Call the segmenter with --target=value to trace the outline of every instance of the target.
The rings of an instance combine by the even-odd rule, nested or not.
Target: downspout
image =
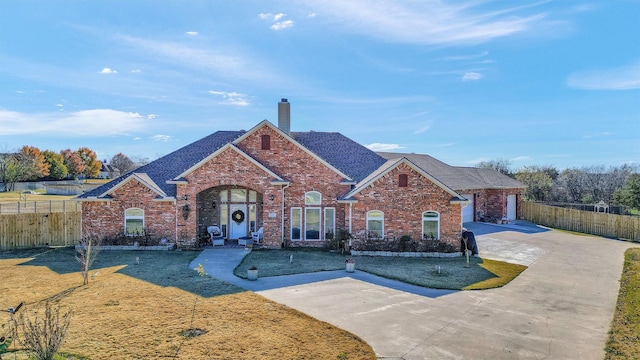
[[[352,247],[352,234],[353,236],[352,227],[352,202],[349,202],[349,234],[351,234],[350,238],[349,239],[349,249],[353,248]]]
[[[284,247],[285,239],[285,220],[284,222],[285,216],[285,189],[289,187],[290,185],[291,184],[287,184],[282,187],[282,202],[281,223],[281,235],[282,233],[281,240],[281,246]]]

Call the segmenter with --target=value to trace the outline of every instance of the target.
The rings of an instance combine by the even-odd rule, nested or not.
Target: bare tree
[[[29,316],[27,311],[23,311],[17,318],[16,323],[16,328],[19,329],[18,333],[18,340],[30,354],[34,358],[38,360],[52,360],[63,342],[70,324],[71,316],[71,310],[69,309],[61,315],[59,303],[55,308],[49,301],[46,301],[44,311],[44,317],[39,316],[38,312],[34,312],[33,319]]]
[[[114,155],[110,161],[111,166],[119,171],[120,175],[123,175],[128,172],[136,168],[136,167],[133,161],[123,153],[119,153]]]
[[[510,169],[511,163],[508,159],[499,158],[494,160],[484,161],[477,164],[476,167],[481,168],[488,168],[493,169],[505,175],[512,176],[512,173]]]
[[[76,248],[76,260],[80,263],[81,269],[81,274],[83,278],[83,285],[87,285],[89,280],[89,274],[92,265],[96,259],[99,253],[99,247],[102,241],[101,238],[92,234],[83,237],[80,242]]]

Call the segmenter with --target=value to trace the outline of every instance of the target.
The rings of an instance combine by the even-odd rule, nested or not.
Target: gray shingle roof
[[[373,151],[345,136],[336,132],[312,132],[293,132],[292,137],[301,144],[332,165],[358,182],[359,182],[375,171],[385,163],[386,159],[380,156]]]
[[[380,152],[376,153],[338,132],[291,132],[292,138],[322,159],[356,181],[360,182],[384,169],[385,163],[405,157],[417,166],[453,190],[484,188],[518,188],[524,186],[519,182],[491,169],[485,169],[450,166],[428,155]],[[136,173],[145,173],[168,197],[176,197],[176,185],[167,183],[222,147],[246,133],[245,131],[219,131],[192,143],[135,170]],[[80,196],[79,199],[100,196],[127,178],[131,174],[124,174],[114,180]]]
[[[468,189],[477,189],[520,188],[525,188],[523,184],[512,178],[492,169],[468,167],[457,167],[449,165],[430,156],[425,154],[378,152],[377,154],[389,160],[405,157],[425,171],[449,187],[457,191]]]
[[[136,173],[145,173],[170,197],[176,196],[176,188],[175,184],[167,184],[166,181],[172,179],[185,171],[195,164],[202,160],[221,147],[242,135],[245,131],[219,131],[194,142],[135,170]],[[101,186],[78,197],[80,199],[85,198],[99,196],[115,186],[128,177],[129,173],[121,176],[108,183]]]

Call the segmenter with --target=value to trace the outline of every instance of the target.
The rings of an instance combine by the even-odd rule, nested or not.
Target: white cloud
[[[481,79],[485,76],[481,74],[476,72],[468,72],[464,74],[462,78],[462,81],[476,81]]]
[[[309,13],[307,16],[307,17],[312,18],[317,16],[317,14],[315,13]]]
[[[640,89],[640,61],[630,65],[614,68],[589,71],[577,72],[570,75],[567,80],[567,85],[572,88],[588,90],[623,90]]]
[[[365,146],[369,149],[373,151],[389,151],[401,149],[406,148],[398,144],[394,144],[376,143],[371,143],[373,144],[365,145]]]
[[[533,159],[529,156],[517,156],[519,157],[515,157],[508,160],[512,162],[516,162],[529,161]]]
[[[285,20],[287,21],[278,22],[272,25],[270,28],[276,31],[292,27],[294,25],[294,21],[290,20]]]
[[[486,56],[490,53],[487,51],[483,51],[481,52],[476,54],[466,55],[448,56],[443,58],[442,60],[449,61],[457,61],[472,60],[481,58]]]
[[[166,142],[172,139],[173,138],[169,135],[165,135],[159,134],[151,137],[151,139],[156,140],[154,141],[159,141]]]
[[[135,69],[130,71],[132,72],[130,73],[139,73],[143,72],[139,69]]]
[[[429,124],[425,125],[415,131],[414,130],[414,134],[421,134],[426,132],[430,129],[431,125],[432,124]]]
[[[582,137],[585,139],[590,139],[594,138],[607,137],[612,135],[612,133],[607,131],[604,132],[603,132],[592,134],[587,134]]]
[[[52,136],[75,136],[98,137],[117,135],[126,135],[131,133],[145,130],[150,124],[146,118],[137,113],[124,112],[110,109],[96,109],[65,113],[25,113],[0,110],[0,135],[15,135],[46,134]]]
[[[425,44],[469,44],[480,43],[522,32],[539,32],[547,15],[540,11],[534,11],[530,9],[538,7],[547,2],[540,2],[528,5],[498,8],[484,1],[455,2],[431,1],[418,2],[409,0],[401,1],[351,0],[328,0],[323,2],[322,8],[313,10],[323,14],[325,18],[352,32],[393,42]]]
[[[116,74],[118,73],[117,70],[112,69],[107,67],[106,67],[99,71],[99,73],[104,74]]]
[[[273,18],[273,14],[271,13],[261,13],[257,15],[259,16],[257,17],[260,17],[262,19],[269,19]]]
[[[286,15],[283,13],[278,13],[273,16],[273,20],[276,21],[278,21]]]
[[[155,119],[157,116],[156,114],[150,114],[146,116],[148,117],[147,118],[151,120]]]
[[[210,90],[209,93],[223,98],[222,103],[231,105],[242,106],[247,106],[250,104],[248,100],[248,95],[234,92],[227,92]]]
[[[190,36],[195,36],[199,34],[198,32],[194,31],[189,31],[185,33]]]

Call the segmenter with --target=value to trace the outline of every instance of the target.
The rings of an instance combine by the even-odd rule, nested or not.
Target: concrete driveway
[[[469,224],[467,228],[475,232],[481,257],[517,262],[530,267],[504,288],[480,291],[460,291],[437,297],[430,297],[393,289],[353,278],[341,278],[306,284],[260,291],[259,294],[357,334],[372,346],[380,359],[601,359],[617,298],[624,251],[635,244],[589,236],[582,236],[525,225],[505,225]]]

